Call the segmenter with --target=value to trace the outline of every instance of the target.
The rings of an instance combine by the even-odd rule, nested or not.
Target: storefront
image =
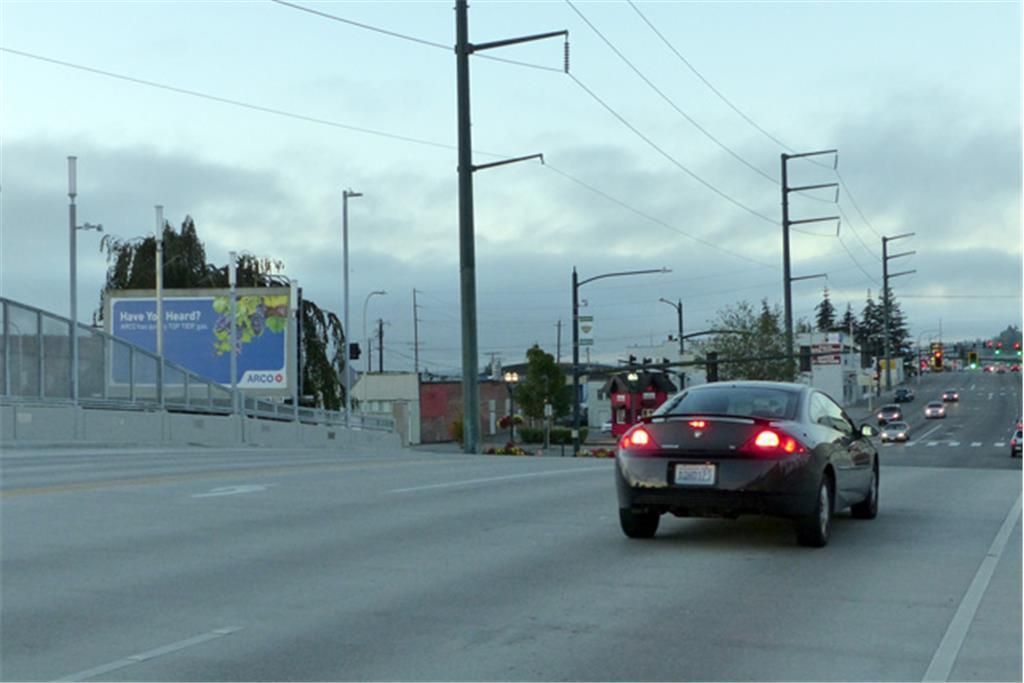
[[[629,371],[613,375],[604,390],[611,400],[611,429],[614,436],[621,436],[631,426],[643,418],[653,413],[666,399],[678,390],[675,385],[664,372]]]

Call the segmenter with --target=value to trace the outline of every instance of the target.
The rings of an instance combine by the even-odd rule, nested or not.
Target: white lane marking
[[[996,447],[1000,447],[999,448],[1005,447],[1005,442],[998,442],[994,443],[995,448]]]
[[[517,479],[533,477],[550,476],[559,474],[598,471],[608,472],[606,467],[586,467],[584,468],[578,468],[510,475],[459,481],[390,490],[389,493],[403,493],[423,490],[461,486],[474,484]]]
[[[972,442],[971,445],[971,447],[979,447],[982,445],[981,442]]]
[[[917,438],[917,442],[919,442],[939,429],[941,429],[942,425],[937,425]]]
[[[923,677],[923,681],[947,681],[986,590],[1021,510],[1022,500],[1020,494],[1003,523],[974,577],[948,627]]]
[[[72,674],[56,680],[58,681],[80,681],[119,669],[166,654],[222,637],[241,630],[241,627],[226,627],[137,654],[128,656],[118,660],[90,669]]]
[[[993,394],[991,391],[988,395],[988,400],[992,400],[993,396]]]
[[[262,491],[267,489],[268,485],[237,485],[235,486],[220,487],[209,490],[209,492],[200,494],[194,494],[189,497],[195,498],[214,497],[256,492]]]
[[[929,447],[933,447],[937,446],[939,442],[935,441],[932,441],[925,444]]]
[[[976,384],[972,384],[970,388],[971,391],[974,391],[976,387]]]
[[[953,442],[949,442],[949,446],[952,447],[958,447],[960,444],[960,442],[959,442],[951,441]]]

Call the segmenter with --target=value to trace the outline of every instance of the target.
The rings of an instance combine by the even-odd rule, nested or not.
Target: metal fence
[[[231,414],[236,404],[229,388],[200,376],[149,351],[87,326],[78,324],[78,404],[84,407],[136,409],[158,409],[213,414]],[[0,296],[0,399],[11,402],[75,403],[71,357],[71,320]],[[317,424],[342,425],[345,417],[343,412],[307,408],[250,397],[238,392],[238,410],[250,417]],[[395,426],[392,418],[353,414],[349,425],[356,428],[393,431]]]

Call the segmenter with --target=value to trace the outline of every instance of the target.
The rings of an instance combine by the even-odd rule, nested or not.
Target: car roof
[[[940,406],[942,405],[941,401],[935,400],[928,402],[929,407],[930,406]]]
[[[800,393],[809,389],[807,385],[795,383],[767,381],[747,380],[737,380],[735,381],[728,381],[708,383],[688,388],[688,391],[698,391],[714,387],[751,388],[767,388],[787,391],[795,393]]]
[[[900,406],[896,404],[886,404],[880,409],[885,410],[901,410]]]

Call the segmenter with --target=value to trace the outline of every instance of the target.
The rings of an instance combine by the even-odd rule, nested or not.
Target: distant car
[[[987,373],[994,373],[995,371],[995,367],[991,365],[988,365],[984,366],[983,371]]]
[[[914,392],[908,388],[898,388],[894,395],[894,401],[898,403],[914,401],[915,397]]]
[[[1011,457],[1020,457],[1022,453],[1022,445],[1024,445],[1024,435],[1019,428],[1015,433],[1010,442]]]
[[[1020,372],[1021,369],[1019,364],[1015,364],[1010,367],[1011,372]]]
[[[931,401],[925,406],[924,413],[926,419],[939,418],[946,418],[946,410],[944,404],[940,401]]]
[[[1016,430],[1020,430],[1024,429],[1024,416],[1017,418],[1014,429]]]
[[[881,407],[876,415],[879,425],[883,425],[888,422],[902,420],[903,416],[900,406],[893,404],[888,404]]]
[[[1004,365],[1000,365],[996,370],[997,374],[1004,374],[1008,371]]]
[[[942,401],[947,402],[959,402],[959,392],[953,389],[949,389],[944,391],[942,395]]]
[[[886,424],[881,430],[881,442],[894,441],[908,441],[910,434],[910,425],[902,421],[894,421]]]
[[[874,519],[878,510],[879,462],[877,448],[868,437],[879,434],[872,425],[856,426],[846,412],[827,395],[803,384],[749,381],[710,383],[686,389],[672,397],[639,424],[632,426],[620,439],[614,468],[621,528],[626,537],[654,538],[663,513],[683,517],[769,515],[793,519],[799,544],[818,547],[828,544],[834,513],[849,507],[854,518]]]

